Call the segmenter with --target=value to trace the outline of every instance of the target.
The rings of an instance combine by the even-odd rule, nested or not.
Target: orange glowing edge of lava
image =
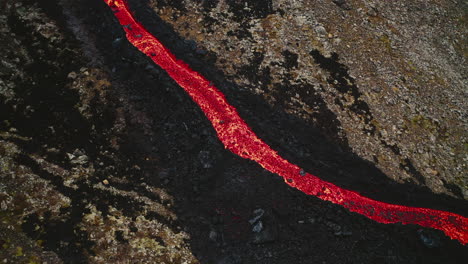
[[[387,224],[392,223],[413,224],[441,230],[448,236],[459,241],[463,244],[468,244],[468,218],[453,213],[437,210],[390,204],[378,201],[362,196],[355,192],[341,188],[331,183],[322,180],[316,176],[304,172],[297,166],[284,159],[257,136],[239,115],[236,109],[228,103],[224,95],[205,78],[195,71],[182,61],[177,59],[162,43],[135,20],[125,0],[104,0],[111,9],[126,33],[126,37],[130,43],[153,60],[158,65],[168,73],[191,97],[203,111],[213,126],[218,137],[227,149],[243,158],[253,160],[265,169],[282,177],[286,184],[299,190],[306,194],[315,196],[323,200],[338,204],[352,211],[365,216],[377,222]]]

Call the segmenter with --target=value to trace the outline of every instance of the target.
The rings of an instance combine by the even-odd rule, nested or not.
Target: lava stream
[[[191,97],[203,111],[212,124],[219,138],[226,148],[240,156],[254,161],[267,170],[284,177],[285,183],[309,195],[313,195],[327,201],[341,205],[353,212],[358,213],[378,222],[387,224],[392,223],[413,224],[442,230],[448,236],[459,241],[463,244],[468,243],[468,218],[453,213],[437,210],[390,204],[378,201],[362,196],[355,192],[341,188],[304,171],[300,168],[281,157],[256,135],[239,115],[234,107],[229,104],[223,94],[206,79],[182,61],[177,59],[157,38],[152,35],[139,23],[135,20],[125,0],[103,0],[109,5],[125,31],[128,41],[142,52],[148,56],[158,65],[166,71]]]

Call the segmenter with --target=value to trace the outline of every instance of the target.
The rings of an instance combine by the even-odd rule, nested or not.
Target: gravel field
[[[435,230],[412,226],[380,224],[287,186],[281,178],[225,149],[205,115],[183,90],[161,69],[127,42],[123,30],[103,0],[12,0],[0,2],[0,215],[0,263],[183,263],[232,264],[255,263],[459,263],[468,258],[467,247]],[[432,0],[390,1],[356,0],[128,0],[135,17],[176,55],[215,84],[259,136],[285,158],[325,180],[377,200],[404,205],[437,209],[468,216],[467,61],[468,4],[464,1]]]

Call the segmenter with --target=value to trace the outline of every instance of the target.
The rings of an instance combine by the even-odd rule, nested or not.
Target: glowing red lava
[[[191,97],[203,111],[214,127],[219,138],[227,149],[240,156],[254,161],[267,170],[284,177],[285,183],[309,195],[313,195],[327,201],[341,205],[353,212],[358,213],[378,222],[387,224],[392,223],[413,224],[442,230],[447,235],[453,239],[457,239],[463,244],[468,243],[468,218],[453,213],[431,209],[402,206],[376,201],[362,196],[355,192],[341,188],[304,171],[300,168],[284,159],[260,139],[256,135],[239,115],[234,107],[229,104],[222,93],[206,79],[183,62],[179,60],[155,37],[148,32],[134,18],[125,0],[104,0],[111,8],[125,31],[128,41],[149,57],[169,74]]]

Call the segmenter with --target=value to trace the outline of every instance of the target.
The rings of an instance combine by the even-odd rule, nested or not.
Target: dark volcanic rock
[[[282,180],[253,163],[234,156],[223,147],[203,113],[163,71],[129,44],[110,10],[101,0],[45,1],[4,1],[0,10],[0,213],[0,262],[11,263],[375,263],[455,263],[468,257],[466,248],[437,231],[408,226],[379,224],[287,187]],[[130,0],[137,19],[175,53],[218,86],[256,133],[283,156],[302,168],[300,175],[311,172],[328,181],[383,201],[446,210],[466,215],[468,188],[466,174],[467,141],[466,62],[466,4],[461,1],[384,1],[276,0],[268,1],[208,0],[202,1]]]

